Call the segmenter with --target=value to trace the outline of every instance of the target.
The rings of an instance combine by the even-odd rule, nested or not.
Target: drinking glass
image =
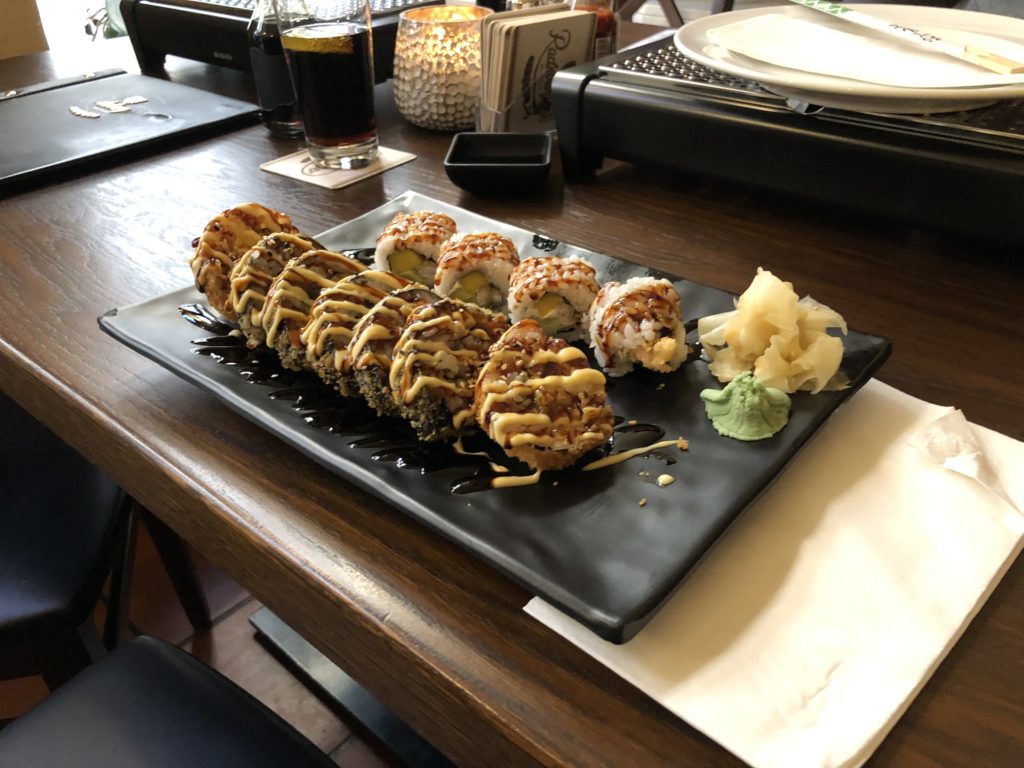
[[[372,33],[368,0],[276,0],[281,40],[305,130],[306,142],[313,160],[320,168],[353,169],[366,166],[376,157],[378,144],[374,99],[374,83]]]

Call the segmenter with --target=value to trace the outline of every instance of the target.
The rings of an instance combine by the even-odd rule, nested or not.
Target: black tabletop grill
[[[552,97],[565,173],[571,181],[591,177],[606,157],[728,179],[895,218],[936,229],[956,231],[985,239],[1024,243],[1024,217],[1019,213],[1024,194],[1024,100],[1005,100],[979,109],[932,115],[889,115],[825,108],[776,95],[756,83],[712,70],[682,55],[668,39],[555,74]]]
[[[163,67],[167,54],[246,71],[251,71],[247,27],[255,6],[255,0],[121,0],[120,9],[141,70],[146,74],[157,74]],[[394,43],[400,12],[409,8],[424,5],[438,4],[441,0],[371,0],[371,11],[374,36],[374,62],[377,81],[381,82],[392,76]]]

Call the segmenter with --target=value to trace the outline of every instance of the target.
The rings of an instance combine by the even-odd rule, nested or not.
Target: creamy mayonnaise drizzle
[[[266,343],[273,348],[282,323],[290,320],[303,327],[309,318],[308,312],[313,301],[319,293],[337,283],[340,279],[363,270],[363,265],[342,255],[324,251],[310,251],[291,261],[277,278],[269,291],[262,315],[262,324],[267,336]],[[317,264],[326,275],[306,264]]]
[[[674,446],[680,447],[680,449],[685,450],[687,446],[686,441],[681,438],[676,439],[660,441],[649,445],[610,455],[589,463],[582,467],[582,471],[591,471],[622,462],[639,455],[645,454],[658,449]]]
[[[514,475],[493,478],[490,482],[492,488],[498,489],[503,488],[522,486],[537,484],[541,478],[542,470],[537,470],[534,474],[524,476]]]
[[[307,346],[307,358],[311,361],[323,355],[328,343],[333,343],[333,367],[343,373],[348,367],[348,347],[358,322],[391,291],[403,287],[404,281],[390,273],[373,270],[367,270],[337,283],[322,294],[312,308],[310,319],[303,331],[301,338]]]
[[[479,307],[449,300],[416,311],[415,319],[411,316],[394,347],[394,362],[389,373],[389,386],[403,404],[411,404],[426,389],[435,394],[445,392],[464,401],[472,397],[475,374],[484,361],[487,349],[502,329],[502,316],[489,313]],[[463,409],[459,408],[454,417],[460,417]]]
[[[234,310],[239,316],[248,309],[251,303],[253,306],[250,318],[254,325],[259,323],[259,314],[262,310],[267,291],[276,275],[255,266],[251,261],[241,261],[232,272],[230,298]],[[274,258],[274,254],[268,250],[263,254],[269,260]],[[278,272],[284,267],[284,262],[277,260]]]
[[[453,449],[457,454],[469,456],[478,456],[490,459],[489,453],[479,451],[470,451],[466,450],[462,443],[461,434],[452,445]],[[490,460],[488,463],[491,470],[496,473],[502,474],[510,471],[507,467],[497,464]]]
[[[604,375],[589,367],[575,369],[566,375],[551,374],[529,378],[524,372],[522,380],[502,378],[483,383],[482,390],[485,394],[479,409],[479,420],[487,429],[493,440],[503,447],[512,448],[529,445],[539,448],[546,448],[570,438],[573,443],[601,442],[608,436],[588,429],[587,425],[599,415],[600,408],[581,408],[582,421],[578,425],[566,414],[559,414],[553,421],[550,414],[535,411],[519,412],[512,410],[501,410],[501,405],[532,400],[532,393],[542,390],[565,392],[574,397],[603,390],[605,383]],[[574,361],[587,359],[583,351],[571,346],[567,346],[559,350],[540,349],[532,351],[529,356],[529,367],[538,367],[550,364],[567,365]],[[500,370],[505,366],[512,366],[523,352],[517,350],[503,349],[492,355],[491,361]],[[574,434],[573,426],[583,427],[581,434]]]
[[[278,232],[264,238],[245,253],[234,266],[231,273],[231,300],[236,312],[240,313],[245,310],[250,302],[258,303],[256,310],[261,310],[267,292],[275,277],[285,269],[290,261],[313,249],[314,243],[298,235],[285,232]]]
[[[361,369],[376,365],[384,367],[390,366],[393,341],[397,338],[406,319],[413,309],[426,301],[422,299],[410,301],[399,294],[392,294],[381,301],[366,315],[360,321],[354,329],[347,356],[351,368]],[[391,344],[378,344],[370,342],[392,342]],[[369,349],[364,350],[369,344]]]
[[[195,257],[217,260],[228,266],[232,266],[237,257],[256,244],[266,234],[281,231],[283,227],[292,226],[287,217],[281,214],[282,222],[277,221],[270,210],[257,204],[242,204],[215,217],[209,224],[200,239],[200,246]]]

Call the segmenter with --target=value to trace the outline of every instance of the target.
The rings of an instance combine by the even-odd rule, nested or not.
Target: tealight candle
[[[428,6],[401,12],[396,39],[394,70],[394,91],[397,108],[406,120],[420,127],[441,130],[462,130],[474,127],[479,103],[480,81],[480,19],[494,11],[482,6]]]

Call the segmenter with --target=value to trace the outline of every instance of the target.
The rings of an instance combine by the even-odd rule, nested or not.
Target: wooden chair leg
[[[112,650],[120,640],[127,638],[130,596],[137,532],[137,524],[136,503],[124,493],[119,508],[115,542],[113,563],[111,571],[106,620],[104,625],[103,644],[108,650]]]
[[[213,625],[207,600],[201,584],[195,562],[186,545],[175,532],[155,516],[141,508],[142,512],[141,516],[153,541],[159,556],[170,578],[180,601],[194,629],[208,629]]]

